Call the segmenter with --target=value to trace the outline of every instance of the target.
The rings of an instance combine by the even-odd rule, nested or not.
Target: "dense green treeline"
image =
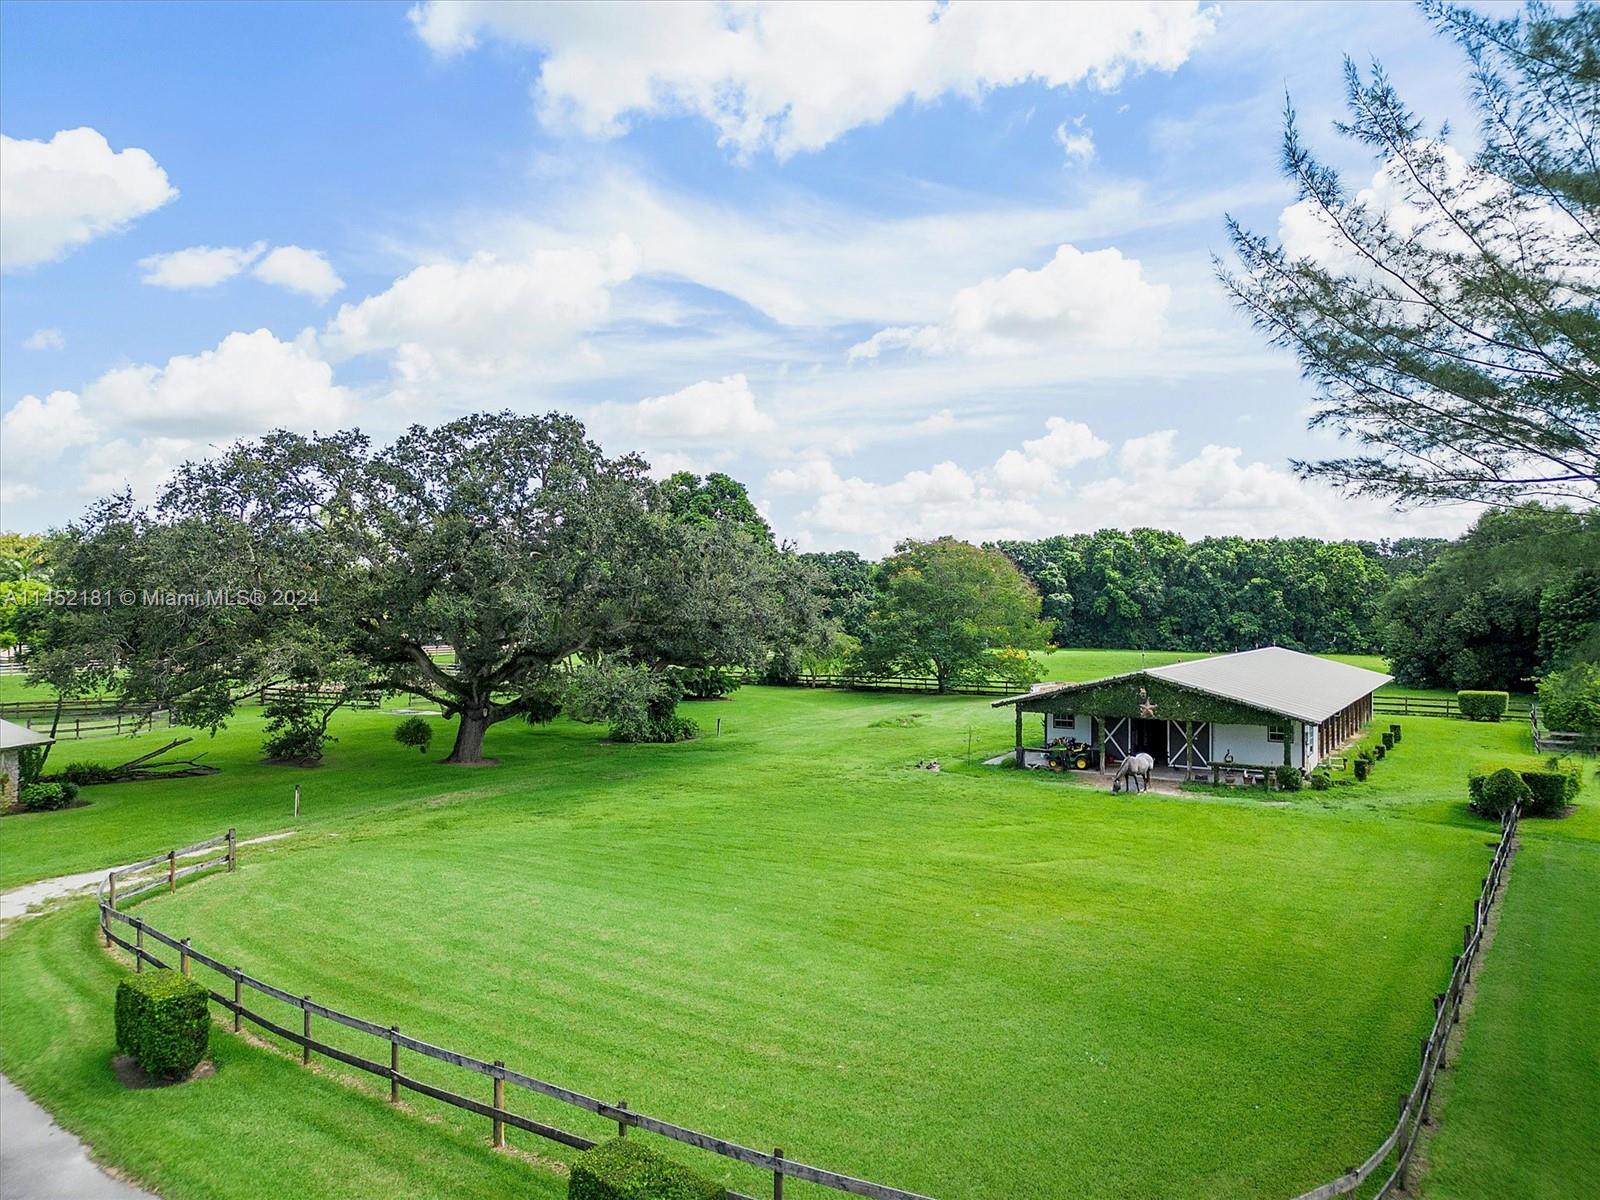
[[[1325,542],[1310,538],[1212,537],[1190,542],[1178,534],[1154,529],[1106,530],[998,544],[1040,589],[1045,617],[1054,623],[1058,645],[1085,647],[1225,651],[1271,643],[1309,652],[1371,653],[1381,646],[1384,601],[1395,581],[1422,571],[1449,543],[1439,539],[1405,539],[1394,542]]]

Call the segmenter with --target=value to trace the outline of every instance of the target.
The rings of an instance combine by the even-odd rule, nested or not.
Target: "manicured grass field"
[[[1412,718],[1403,747],[1366,788],[1302,794],[1284,808],[1246,797],[1116,798],[1065,779],[958,765],[1010,743],[1009,717],[981,700],[744,688],[730,701],[688,707],[708,736],[671,748],[608,746],[591,726],[498,726],[488,739],[498,769],[447,769],[393,744],[387,714],[347,714],[324,767],[303,772],[257,765],[250,718],[215,741],[218,777],[92,790],[88,809],[0,821],[4,877],[13,881],[140,855],[236,825],[243,837],[287,827],[291,786],[305,789],[299,837],[242,851],[243,869],[148,902],[147,917],[289,990],[681,1123],[940,1197],[1293,1195],[1361,1159],[1389,1127],[1488,856],[1485,829],[1461,805],[1463,760],[1516,751],[1517,728]],[[127,1094],[106,1074],[112,970],[92,944],[92,912],[83,904],[0,939],[1,1066],[113,1160],[162,1185],[164,1196],[391,1196],[392,1180],[347,1169],[363,1145],[386,1161],[455,1153],[487,1123],[427,1105],[439,1127],[410,1123],[353,1089],[303,1091],[296,1070],[226,1036],[213,1140],[198,1088]],[[548,1169],[496,1159],[485,1149],[483,1171],[515,1170],[529,1196],[552,1194]],[[501,1194],[505,1189],[469,1172],[458,1188],[419,1184],[429,1196]],[[597,1133],[579,1114],[517,1099],[523,1111]],[[345,1109],[352,1129],[323,1178],[312,1159],[342,1135]],[[306,1153],[267,1172],[256,1168],[303,1135]],[[722,1177],[753,1194],[771,1183],[736,1168]],[[255,1104],[265,1146],[240,1142]],[[186,1149],[204,1141],[223,1165],[194,1163]],[[514,1145],[554,1158],[557,1149],[513,1134]],[[679,1147],[674,1153],[715,1172],[720,1161]],[[418,1071],[469,1090],[483,1079]],[[931,774],[912,764],[933,755],[954,768]]]
[[[1600,957],[1594,940],[1600,916],[1600,807],[1590,802],[1578,816],[1559,823],[1525,821],[1496,938],[1479,976],[1476,1006],[1467,1023],[1457,1068],[1445,1074],[1436,1106],[1440,1128],[1428,1152],[1433,1165],[1424,1193],[1428,1200],[1475,1200],[1503,1196],[1529,1200],[1564,1200],[1600,1189],[1600,1137],[1595,1136],[1600,1104]]]

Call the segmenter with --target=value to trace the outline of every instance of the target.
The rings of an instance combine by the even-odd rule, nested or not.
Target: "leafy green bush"
[[[267,760],[275,762],[306,764],[321,760],[325,742],[338,740],[327,735],[328,722],[336,706],[329,703],[321,696],[301,688],[286,688],[277,693],[262,709],[265,718],[262,752]]]
[[[1331,772],[1326,767],[1319,767],[1310,774],[1310,786],[1312,790],[1322,791],[1330,789],[1332,784]]]
[[[726,1200],[726,1189],[694,1171],[634,1140],[617,1138],[606,1141],[579,1155],[572,1161],[567,1200]]]
[[[61,770],[46,777],[49,782],[64,782],[71,783],[80,787],[115,782],[117,778],[116,772],[106,764],[91,762],[76,762],[65,765]]]
[[[1395,743],[1400,743],[1402,735],[1402,728],[1400,723],[1392,723],[1389,728],[1391,734]]]
[[[422,754],[426,754],[433,736],[433,726],[421,716],[411,716],[399,723],[394,732],[394,739],[403,746],[416,749]]]
[[[653,670],[646,665],[609,660],[577,666],[567,673],[564,706],[570,717],[588,723],[607,722],[612,740],[633,743],[666,743],[692,739],[699,732],[696,722],[676,715],[676,709],[683,691],[673,672]]]
[[[699,667],[695,668],[676,668],[675,673],[681,683],[684,699],[702,700],[721,698],[737,689],[739,682],[730,670],[720,667]]]
[[[1301,791],[1303,781],[1301,771],[1297,768],[1286,765],[1276,767],[1276,783],[1279,790],[1286,791]]]
[[[1363,782],[1367,780],[1372,771],[1372,759],[1359,754],[1353,761],[1353,773],[1357,782]]]
[[[78,785],[68,782],[41,782],[24,785],[18,792],[18,808],[32,812],[59,810],[67,807],[78,795]]]
[[[1384,743],[1380,742],[1373,745],[1371,749],[1372,757],[1375,761],[1380,761],[1386,756],[1387,748]]]
[[[1472,807],[1481,815],[1498,819],[1503,817],[1515,806],[1528,804],[1531,798],[1530,790],[1517,771],[1509,767],[1503,767],[1483,777],[1475,789],[1468,781]]]
[[[1550,674],[1540,681],[1538,688],[1539,717],[1541,725],[1552,730],[1600,734],[1600,664],[1582,663],[1563,671]]]
[[[173,970],[157,970],[124,977],[117,988],[115,1015],[116,1045],[152,1077],[181,1078],[193,1070],[206,1056],[210,1026],[207,991],[203,986]]]
[[[1526,808],[1530,815],[1554,817],[1563,815],[1577,795],[1582,783],[1581,767],[1561,765],[1558,760],[1552,760],[1541,768],[1521,770],[1519,774],[1531,794]]]
[[[1509,694],[1503,691],[1463,690],[1457,692],[1457,704],[1462,716],[1472,720],[1499,721],[1506,711],[1509,703]]]
[[[1389,731],[1384,731],[1380,738],[1382,746],[1386,752],[1393,749],[1395,741],[1393,733]]]

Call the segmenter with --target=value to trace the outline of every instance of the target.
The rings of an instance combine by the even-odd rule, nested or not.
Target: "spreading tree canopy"
[[[1423,10],[1463,52],[1481,125],[1481,151],[1469,161],[1447,142],[1448,130],[1431,137],[1379,65],[1367,73],[1346,61],[1347,119],[1335,128],[1370,151],[1379,168],[1373,184],[1355,192],[1302,143],[1291,108],[1287,113],[1281,165],[1298,190],[1293,245],[1255,234],[1229,218],[1230,237],[1244,269],[1218,268],[1226,287],[1274,342],[1294,350],[1317,395],[1313,423],[1351,437],[1362,449],[1352,456],[1295,464],[1302,474],[1403,503],[1470,501],[1517,503],[1537,496],[1592,503],[1600,496],[1600,68],[1600,10],[1585,3],[1560,13],[1533,3],[1519,19],[1491,19],[1459,7],[1430,2]]]
[[[152,510],[140,509],[125,494],[100,503],[67,535],[56,586],[109,588],[122,603],[54,611],[31,662],[34,674],[73,689],[116,680],[130,700],[171,707],[180,720],[216,728],[242,696],[277,682],[415,692],[461,720],[448,762],[481,763],[485,730],[508,718],[547,719],[557,711],[560,669],[574,659],[610,655],[691,665],[752,661],[804,621],[781,607],[784,570],[793,560],[737,522],[683,522],[637,456],[606,458],[573,417],[502,414],[468,416],[434,429],[414,427],[389,446],[376,448],[359,432],[314,437],[278,432],[181,468]],[[453,648],[453,662],[439,661],[428,648],[441,642]]]
[[[877,605],[865,626],[860,664],[866,671],[934,675],[941,693],[957,681],[990,673],[993,651],[1007,649],[1039,649],[1047,645],[1049,628],[1040,618],[1040,595],[1013,562],[1000,550],[978,547],[947,536],[933,541],[903,541],[881,567]]]

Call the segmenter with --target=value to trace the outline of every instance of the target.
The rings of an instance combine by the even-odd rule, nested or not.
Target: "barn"
[[[1040,684],[1028,693],[994,701],[994,707],[1014,706],[1016,714],[1015,765],[1041,765],[1051,745],[1075,741],[1093,747],[1092,759],[1104,769],[1114,768],[1133,753],[1150,753],[1158,766],[1190,774],[1223,762],[1245,766],[1295,766],[1307,771],[1355,738],[1371,717],[1373,691],[1392,680],[1388,675],[1279,647],[1269,647],[1140,670],[1087,682]],[[1039,744],[1025,745],[1026,715],[1040,714]]]

